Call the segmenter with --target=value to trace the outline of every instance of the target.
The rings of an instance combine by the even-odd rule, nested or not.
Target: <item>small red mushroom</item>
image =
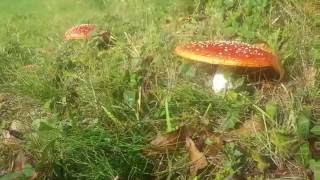
[[[185,58],[190,59],[195,61],[209,64],[222,65],[229,67],[231,66],[246,67],[253,67],[257,68],[264,67],[273,67],[273,69],[279,73],[279,79],[281,80],[284,75],[284,70],[278,60],[278,56],[274,52],[267,48],[256,46],[241,42],[231,41],[220,41],[216,42],[206,41],[197,42],[189,43],[177,46],[175,50],[176,54]],[[226,88],[227,81],[223,74],[219,73],[218,69],[213,79],[213,87],[212,88],[216,91],[220,91]],[[215,80],[219,84],[215,85]],[[214,86],[218,86],[216,88]]]
[[[92,32],[96,29],[96,25],[94,24],[81,24],[76,26],[75,26],[69,29],[65,32],[65,38],[66,40],[79,39],[88,39],[88,38]]]

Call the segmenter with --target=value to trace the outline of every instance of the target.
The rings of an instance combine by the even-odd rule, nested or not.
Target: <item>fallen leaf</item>
[[[251,136],[255,134],[264,130],[264,123],[259,120],[247,120],[237,129],[233,130],[228,133],[227,132],[227,136],[233,136],[238,137]]]
[[[23,151],[19,151],[15,158],[12,162],[10,166],[7,171],[7,173],[21,173],[28,177],[27,179],[32,180],[38,179],[40,174],[39,173],[34,171],[33,167],[28,163],[28,160]]]
[[[213,157],[220,153],[222,151],[224,144],[223,140],[221,139],[221,135],[216,133],[214,133],[206,130],[201,132],[200,131],[198,139],[196,140],[196,144],[200,151],[204,152],[208,157]]]
[[[189,154],[189,158],[191,162],[190,171],[191,176],[195,176],[196,175],[198,170],[205,168],[208,164],[208,163],[204,154],[201,152],[199,150],[196,146],[194,142],[191,138],[187,137],[186,138],[186,148]]]
[[[193,133],[195,130],[192,128],[186,126],[182,126],[182,127],[176,130],[162,135],[158,135],[155,139],[153,139],[150,143],[145,149],[144,151],[146,155],[153,155],[160,154],[164,153],[168,151],[172,151],[176,150],[179,146],[185,142],[186,137],[191,137]]]
[[[19,172],[23,170],[25,166],[26,162],[26,158],[23,152],[21,151],[17,154],[12,167],[11,170],[11,172]]]

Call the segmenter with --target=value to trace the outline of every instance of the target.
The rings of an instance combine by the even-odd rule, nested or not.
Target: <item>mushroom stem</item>
[[[224,92],[229,89],[232,88],[231,78],[232,74],[232,70],[230,68],[222,66],[217,66],[216,70],[213,74],[211,80],[212,78],[212,90],[216,93],[218,94]]]

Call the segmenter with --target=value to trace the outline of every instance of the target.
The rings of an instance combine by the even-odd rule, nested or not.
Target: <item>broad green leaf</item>
[[[237,111],[232,111],[234,112],[229,112],[228,111],[227,116],[223,124],[223,127],[225,130],[234,128],[239,119],[239,112]]]
[[[50,111],[52,102],[52,99],[49,100],[44,103],[43,107],[45,110]]]
[[[302,144],[299,148],[298,154],[300,156],[298,157],[300,161],[303,165],[307,166],[311,158],[311,152],[310,154],[309,144],[307,143]]]
[[[236,92],[232,91],[228,91],[226,95],[227,100],[232,101],[237,101],[237,100],[239,96],[240,95]]]
[[[265,110],[266,112],[272,120],[275,120],[278,112],[278,106],[274,103],[270,101],[268,102],[267,103],[265,108],[267,109]]]
[[[310,129],[311,122],[307,113],[308,112],[303,112],[301,113],[300,113],[297,119],[297,132],[299,136],[305,139],[308,138]]]
[[[21,178],[22,174],[20,173],[12,172],[14,173],[9,173],[1,177],[0,176],[0,180],[10,180],[17,179]]]
[[[55,123],[54,123],[52,119],[35,119],[34,121],[33,119],[32,125],[33,129],[41,131],[45,131],[56,130],[56,128],[57,128]]]
[[[40,124],[39,129],[37,130],[42,131],[49,131],[54,129],[56,129],[48,124],[48,123],[41,121]]]
[[[310,131],[311,133],[315,135],[320,136],[320,125],[317,125],[313,127]]]
[[[23,174],[27,177],[29,177],[33,175],[34,171],[33,167],[29,164],[25,164],[25,167],[23,169]]]

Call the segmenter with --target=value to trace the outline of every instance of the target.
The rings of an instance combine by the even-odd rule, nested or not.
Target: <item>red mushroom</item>
[[[66,40],[77,39],[88,39],[88,38],[92,32],[96,29],[96,25],[94,24],[81,24],[76,26],[75,26],[69,29],[65,32],[65,38]]]
[[[200,42],[195,42],[182,45],[176,47],[175,53],[185,58],[204,63],[211,64],[228,66],[249,67],[253,67],[257,68],[264,67],[273,67],[279,74],[280,81],[284,75],[284,70],[278,60],[278,56],[273,52],[269,49],[252,45],[246,43],[233,41],[220,41],[216,42],[206,41]],[[218,70],[213,78],[213,86],[212,88],[216,91],[221,91],[222,89],[226,89],[227,81],[223,74],[221,74]],[[219,84],[215,90],[215,81]]]

